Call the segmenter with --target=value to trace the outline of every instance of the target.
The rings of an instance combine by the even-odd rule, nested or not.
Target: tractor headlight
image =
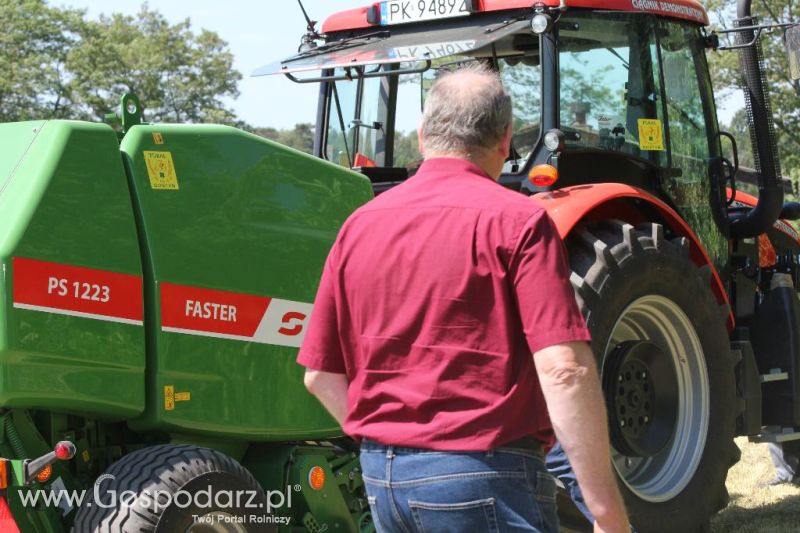
[[[559,152],[563,150],[565,137],[563,132],[558,129],[552,129],[545,133],[543,141],[546,148],[551,152],[555,153]]]
[[[552,20],[550,16],[542,13],[537,13],[531,20],[531,28],[534,34],[539,35],[549,31],[552,25]]]

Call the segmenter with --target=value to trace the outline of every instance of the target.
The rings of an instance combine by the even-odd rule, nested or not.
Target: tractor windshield
[[[541,80],[538,37],[532,34],[527,20],[512,23],[505,22],[492,32],[487,32],[487,25],[472,25],[459,29],[458,40],[430,43],[432,32],[411,32],[387,38],[382,45],[392,47],[396,57],[413,60],[367,66],[370,76],[347,78],[353,67],[340,66],[327,70],[334,79],[326,84],[327,93],[321,155],[330,161],[348,167],[388,167],[413,173],[421,161],[416,133],[427,92],[435,79],[442,73],[465,65],[481,62],[498,70],[514,101],[513,136],[514,147],[505,172],[517,172],[529,158],[540,136],[541,96]],[[420,57],[431,63],[423,72],[413,72],[420,67]],[[395,45],[399,40],[407,46],[401,50]],[[437,41],[442,38],[442,33],[435,33]],[[377,54],[382,58],[390,53]]]
[[[445,71],[476,62],[494,63],[490,58],[448,56],[436,61],[431,69],[421,74],[398,75],[393,83],[381,78],[332,82],[327,131],[326,158],[343,166],[368,166],[373,163],[379,166],[404,167],[413,171],[419,164],[421,157],[418,149],[417,130],[427,92],[435,78]],[[507,165],[507,172],[523,164],[531,154],[540,134],[540,73],[538,55],[498,58],[497,65],[503,81],[513,98],[513,137],[514,153]],[[391,111],[394,116],[390,133],[385,120]],[[399,68],[403,69],[408,65],[400,63]],[[393,109],[387,109],[391,102]],[[394,98],[388,97],[394,92]]]

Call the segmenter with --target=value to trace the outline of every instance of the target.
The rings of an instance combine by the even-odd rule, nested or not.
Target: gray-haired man
[[[306,384],[352,436],[362,440],[361,461],[371,509],[379,532],[558,531],[554,482],[544,465],[543,450],[554,443],[554,431],[571,460],[598,531],[629,531],[628,522],[612,471],[604,403],[585,324],[575,302],[562,243],[547,213],[527,198],[496,184],[511,144],[511,101],[495,73],[481,69],[466,69],[439,77],[429,92],[420,130],[420,146],[425,160],[415,176],[360,208],[344,225],[326,263],[307,335],[297,361],[307,367]]]

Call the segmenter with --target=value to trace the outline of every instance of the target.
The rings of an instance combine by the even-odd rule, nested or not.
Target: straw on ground
[[[735,441],[742,451],[741,461],[729,471],[727,482],[730,499],[728,507],[716,515],[712,520],[711,533],[797,533],[800,529],[800,487],[786,484],[768,487],[762,485],[774,476],[774,471],[766,445],[749,443],[746,438],[740,438]]]

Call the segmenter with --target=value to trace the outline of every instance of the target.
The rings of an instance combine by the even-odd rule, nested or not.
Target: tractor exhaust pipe
[[[745,82],[745,98],[750,127],[750,133],[758,179],[759,196],[757,205],[750,211],[744,214],[732,215],[730,228],[733,238],[755,237],[766,231],[779,217],[783,204],[783,191],[780,164],[775,137],[771,106],[766,86],[765,74],[760,67],[763,57],[760,41],[750,46],[740,49],[740,60]],[[756,25],[751,13],[751,0],[738,0],[736,27]],[[753,40],[755,36],[752,29],[736,33],[738,43],[747,43]]]

